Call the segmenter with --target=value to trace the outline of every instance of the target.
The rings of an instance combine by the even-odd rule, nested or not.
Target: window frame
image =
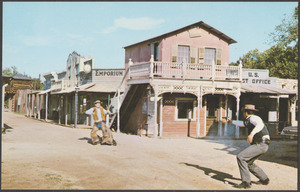
[[[196,105],[197,100],[193,98],[176,98],[175,101],[175,121],[187,121],[190,119],[186,118],[178,118],[178,102],[183,101],[192,101],[193,103],[193,108],[191,121],[196,121],[196,113],[197,109],[196,111],[197,105]]]

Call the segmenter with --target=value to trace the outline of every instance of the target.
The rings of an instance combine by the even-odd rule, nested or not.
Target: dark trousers
[[[259,179],[264,180],[268,178],[268,177],[261,168],[257,166],[254,162],[258,157],[265,153],[268,149],[268,145],[264,143],[259,143],[261,144],[255,144],[251,145],[242,151],[237,155],[237,160],[239,168],[242,181],[250,183],[251,181],[250,172],[254,175]]]

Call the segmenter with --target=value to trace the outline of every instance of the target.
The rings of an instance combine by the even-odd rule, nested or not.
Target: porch
[[[222,81],[229,81],[238,82],[242,81],[242,63],[238,66],[234,66],[214,65],[216,64],[208,65],[203,64],[181,63],[159,62],[154,60],[152,55],[149,62],[133,63],[131,59],[129,59],[129,79],[135,80],[140,79],[149,79],[147,78],[156,79],[173,79],[196,80]]]

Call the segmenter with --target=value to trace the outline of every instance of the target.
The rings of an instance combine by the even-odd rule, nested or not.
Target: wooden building
[[[229,45],[236,42],[236,41],[214,28],[201,21],[162,35],[130,45],[125,47],[125,65],[127,86],[124,93],[123,98],[119,100],[120,105],[119,114],[116,125],[120,131],[136,134],[158,136],[180,136],[203,137],[210,135],[213,136],[229,136],[238,137],[243,134],[244,130],[240,131],[239,127],[227,123],[223,120],[227,117],[234,119],[240,119],[240,108],[249,101],[247,86],[243,86],[243,72],[242,63],[238,66],[229,66]],[[279,99],[278,95],[287,95],[290,100],[295,93],[288,92],[281,89],[270,91],[270,95],[276,95]],[[252,93],[255,88],[249,91]],[[278,108],[276,113],[278,116]]]

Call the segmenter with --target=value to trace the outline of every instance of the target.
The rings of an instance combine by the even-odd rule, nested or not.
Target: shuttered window
[[[177,62],[177,53],[178,47],[177,49],[178,46],[177,45],[173,45],[172,47],[172,51],[171,60],[173,62]]]
[[[205,50],[204,48],[199,48],[199,64],[204,64]]]

